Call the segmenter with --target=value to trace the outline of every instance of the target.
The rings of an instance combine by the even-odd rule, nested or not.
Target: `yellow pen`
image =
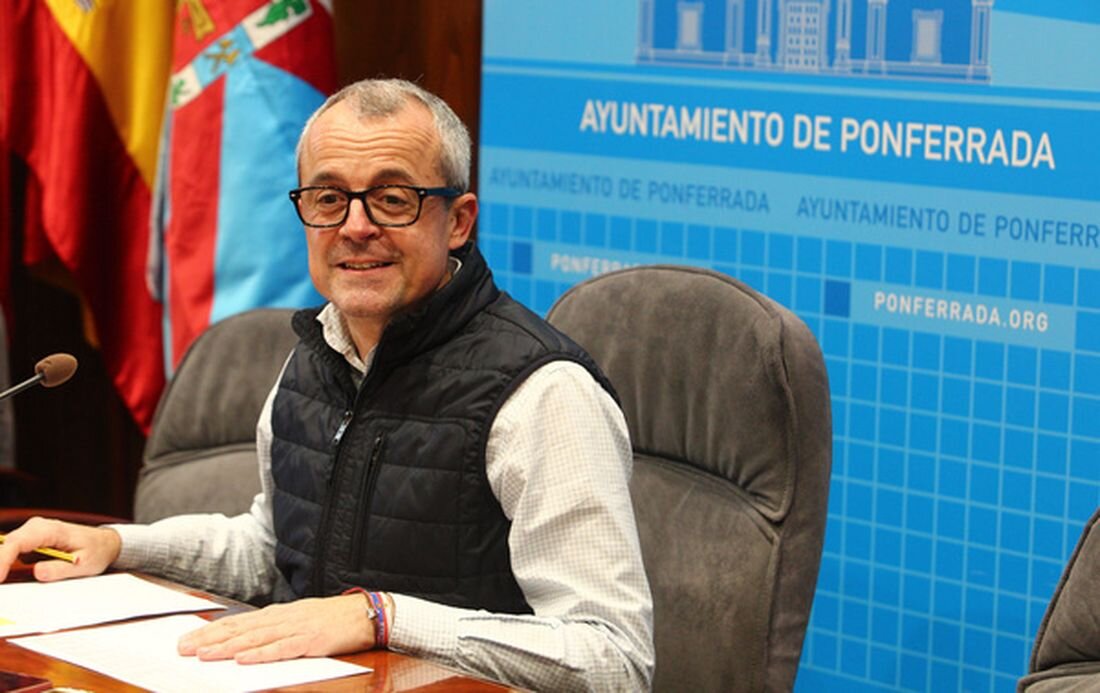
[[[76,562],[75,556],[69,553],[55,549],[43,547],[33,549],[33,552],[46,556],[72,563]],[[6,534],[0,532],[0,543],[4,543]]]

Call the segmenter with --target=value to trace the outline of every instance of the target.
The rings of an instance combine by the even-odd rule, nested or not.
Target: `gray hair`
[[[470,180],[471,142],[467,128],[446,102],[434,94],[411,82],[400,79],[365,79],[346,86],[328,98],[308,119],[299,138],[296,150],[296,160],[300,167],[307,134],[319,116],[336,104],[346,100],[359,117],[382,117],[396,114],[415,99],[428,108],[432,115],[441,146],[439,166],[447,186],[468,192]]]

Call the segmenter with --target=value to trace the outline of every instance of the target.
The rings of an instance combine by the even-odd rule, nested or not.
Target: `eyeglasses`
[[[431,196],[453,198],[463,194],[459,189],[444,187],[433,187],[429,188],[405,185],[378,185],[359,191],[351,191],[333,186],[308,186],[289,191],[289,197],[294,203],[300,219],[306,226],[322,228],[338,227],[344,224],[348,215],[351,201],[357,199],[363,203],[367,216],[373,224],[383,227],[402,227],[414,224],[419,218],[425,198]]]

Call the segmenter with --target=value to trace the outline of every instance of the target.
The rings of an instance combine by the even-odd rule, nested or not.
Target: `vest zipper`
[[[354,416],[354,408],[345,410],[337,429],[332,438],[333,450],[333,469],[327,481],[326,497],[317,536],[319,540],[310,582],[307,591],[309,596],[322,596],[325,564],[333,513],[332,508],[335,494],[339,488],[340,484],[336,483],[342,471],[342,467],[340,453],[342,440]]]
[[[385,433],[380,431],[376,436],[364,475],[356,510],[356,522],[351,554],[352,559],[349,567],[354,570],[359,570],[362,555],[363,545],[367,535],[370,515],[365,512],[370,506],[380,467],[380,461],[384,447],[385,439]],[[362,517],[362,521],[357,520]]]

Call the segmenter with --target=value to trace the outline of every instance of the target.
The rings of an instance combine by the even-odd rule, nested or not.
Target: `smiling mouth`
[[[366,263],[346,262],[342,262],[337,265],[342,269],[357,270],[368,270],[386,267],[393,263],[387,262],[376,262]]]

